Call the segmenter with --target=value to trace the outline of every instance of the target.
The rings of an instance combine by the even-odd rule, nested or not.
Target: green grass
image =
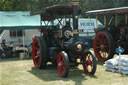
[[[39,70],[39,69],[34,68],[33,61],[30,59],[25,60],[13,59],[3,59],[5,60],[1,60],[0,65],[0,85],[128,85],[128,75],[122,75],[118,73],[114,73],[105,71],[105,67],[103,67],[103,63],[99,62],[98,62],[96,74],[93,76],[87,75],[83,73],[83,69],[81,65],[78,66],[78,68],[70,68],[70,73],[68,77],[67,78],[63,78],[59,76],[57,71],[56,66],[48,65],[46,69]]]

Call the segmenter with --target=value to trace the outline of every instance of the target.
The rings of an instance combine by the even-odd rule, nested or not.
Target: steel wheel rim
[[[83,59],[83,64],[84,72],[88,74],[90,74],[93,70],[93,55],[92,57],[91,53],[87,52],[89,53],[86,53]]]
[[[66,66],[64,57],[62,53],[60,53],[58,57],[57,64],[58,71],[60,76],[64,76],[64,75],[66,71]]]
[[[32,52],[33,60],[35,67],[38,68],[40,63],[40,47],[38,39],[35,38],[33,42],[32,48]]]
[[[103,61],[107,60],[110,55],[111,46],[110,45],[110,41],[108,37],[103,33],[98,33],[95,38],[94,41],[94,49],[96,56],[98,59],[98,60]]]

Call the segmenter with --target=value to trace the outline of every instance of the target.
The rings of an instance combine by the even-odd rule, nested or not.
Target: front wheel
[[[63,51],[59,53],[57,61],[57,66],[58,72],[61,77],[67,77],[69,72],[69,59],[67,53],[66,53]]]
[[[85,53],[83,57],[83,61],[82,59],[83,63],[84,72],[87,74],[94,75],[94,72],[95,74],[97,63],[96,65],[96,60],[95,56],[90,52],[92,51],[89,51],[85,52]]]

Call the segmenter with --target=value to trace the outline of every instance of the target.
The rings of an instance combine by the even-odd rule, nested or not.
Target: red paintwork
[[[94,40],[94,50],[95,54],[99,61],[106,61],[108,58],[109,57],[111,48],[110,47],[110,42],[108,38],[104,33],[100,32],[97,34],[96,35],[96,36]],[[106,53],[107,53],[107,54],[106,55]],[[101,56],[101,54],[102,54],[102,55]]]
[[[63,77],[66,70],[66,67],[65,62],[66,64],[64,57],[62,53],[61,52],[58,56],[57,64],[57,68],[59,73],[59,75]],[[60,66],[59,67],[59,65],[60,65]]]
[[[83,64],[84,72],[88,74],[90,74],[92,72],[93,68],[93,61],[92,56],[90,52],[87,52],[83,58]],[[88,69],[90,66],[91,70]]]
[[[37,53],[41,50],[40,49],[39,42],[37,38],[36,37],[33,41],[32,50],[33,62],[36,68],[38,68],[40,63],[40,54]]]

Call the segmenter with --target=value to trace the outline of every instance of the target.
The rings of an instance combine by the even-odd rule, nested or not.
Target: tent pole
[[[25,48],[25,44],[24,35],[24,30],[22,28],[23,33],[22,31],[23,39],[23,48]],[[25,55],[25,51],[24,49],[24,53]],[[25,56],[26,58],[26,55]]]

